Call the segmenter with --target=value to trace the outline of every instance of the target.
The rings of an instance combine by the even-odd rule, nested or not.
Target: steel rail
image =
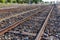
[[[35,40],[41,40],[42,37],[44,33],[44,31],[46,27],[48,20],[49,19],[54,7],[55,6],[53,6],[50,11],[45,21],[42,26],[42,27],[37,36]]]

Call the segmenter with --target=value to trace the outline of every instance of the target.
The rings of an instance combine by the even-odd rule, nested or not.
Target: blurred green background
[[[25,3],[30,3],[28,4],[36,3],[36,4],[40,2],[44,2],[41,0],[0,0],[0,3],[22,3],[20,4]]]

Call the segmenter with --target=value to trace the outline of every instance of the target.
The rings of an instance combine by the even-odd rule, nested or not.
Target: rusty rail
[[[32,14],[29,16],[19,21],[14,23],[14,24],[11,25],[7,28],[1,31],[0,32],[0,36],[4,34],[6,32],[7,32],[15,27],[20,24],[21,24],[26,21],[30,19],[31,17],[39,12],[45,11],[44,10],[48,7],[44,8],[41,10],[40,10],[37,12],[36,13]]]

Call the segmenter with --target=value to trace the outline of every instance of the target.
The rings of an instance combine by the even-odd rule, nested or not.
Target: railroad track
[[[15,15],[13,15],[10,17],[5,18],[0,20],[0,31],[3,30],[8,27],[20,20],[24,18],[26,17],[24,16],[28,17],[26,16],[32,15],[30,14],[37,12],[35,11],[40,10],[40,8],[38,8],[25,12]],[[16,19],[17,19],[17,20],[16,21]],[[9,21],[9,22],[8,23],[8,21]]]
[[[2,30],[5,29],[5,27],[9,26],[9,25],[11,25],[24,18],[27,17],[30,15],[38,11],[38,10],[40,10],[40,9],[36,9],[26,13],[24,13],[22,15],[16,15],[16,17],[13,16],[14,17],[8,18],[6,20],[1,20],[0,23],[1,26],[0,26],[0,32],[2,28]],[[9,21],[8,23],[7,21]],[[10,24],[8,25],[8,24]],[[6,22],[7,22],[7,23]],[[4,23],[5,23],[5,24]],[[3,25],[2,25],[3,24]],[[7,26],[6,25],[7,25]]]
[[[45,22],[47,24],[47,22],[53,9],[53,7],[51,8],[51,7],[48,7],[48,8],[43,9],[41,11],[39,10],[39,11],[36,11],[36,13],[30,15],[30,16],[28,16],[26,18],[23,18],[23,19],[15,23],[15,24],[12,25],[13,25],[1,31],[0,31],[0,35],[3,35],[4,37],[7,37],[6,35],[9,35],[9,38],[7,40],[11,40],[12,39],[13,40],[12,38],[13,38],[13,36],[16,36],[16,39],[20,39],[20,37],[22,38],[21,40],[23,40],[23,38],[25,38],[26,37],[26,39],[29,39],[29,40],[40,40],[43,33],[41,34],[41,31],[43,31],[44,32],[44,29],[45,29],[44,27],[45,27]],[[45,10],[44,12],[43,10]],[[30,29],[32,29],[30,30]],[[11,35],[11,34],[13,34]],[[19,35],[21,35],[19,36]],[[38,36],[38,35],[40,35]],[[11,37],[12,36],[12,38]],[[39,26],[38,25],[39,25]],[[5,34],[4,33],[5,33]],[[4,34],[4,35],[3,34]],[[17,35],[18,35],[18,36]],[[15,39],[15,38],[14,38]],[[35,38],[36,38],[36,39]]]
[[[26,14],[23,14],[21,18],[20,15],[18,16],[19,17],[19,20],[16,19],[14,19],[14,17],[13,17],[14,20],[12,21],[14,24],[13,25],[19,22],[19,20],[21,21],[22,18],[23,20],[29,17],[34,14],[33,13],[35,13],[35,11],[37,12],[37,11],[40,11],[40,9],[31,12]],[[7,26],[2,27],[2,28],[0,27],[1,28],[0,31],[1,31],[1,29],[3,30],[6,29],[5,27],[7,27]],[[13,22],[14,20],[17,20],[17,21]],[[7,21],[4,21],[3,23]],[[4,25],[7,25],[8,23]],[[11,25],[10,26],[8,25],[9,28]],[[42,11],[43,9],[41,10]],[[11,22],[10,23],[12,24]],[[45,9],[45,8],[44,8]],[[30,16],[29,15],[30,15]],[[26,18],[25,18],[26,17]],[[12,18],[11,19],[12,19]],[[24,19],[23,18],[24,18]],[[9,21],[9,20],[8,20]],[[18,21],[18,22],[17,22]]]
[[[26,11],[23,12],[20,12],[20,11],[24,9],[22,7],[21,10],[17,8],[14,9],[14,12],[12,12],[13,11],[13,8],[11,10],[8,9],[6,10],[7,12],[2,12],[2,13],[0,12],[0,22],[6,19],[8,19],[12,17],[14,17],[18,15],[20,15],[25,13],[27,13],[31,11],[33,11],[38,9],[42,9],[43,8],[43,6],[37,8],[35,7],[35,8],[33,8],[32,7],[30,8],[29,11],[27,7]],[[19,12],[15,12],[15,11],[19,11]],[[45,7],[45,6],[44,6]],[[32,9],[31,8],[32,8]],[[17,9],[18,9],[18,10]],[[3,11],[3,10],[2,11]],[[5,11],[5,10],[4,10]],[[8,11],[7,10],[8,10]],[[28,10],[28,11],[27,10]]]
[[[42,37],[41,40],[60,40],[60,33],[59,35],[60,31],[60,28],[59,23],[60,23],[59,19],[60,15],[58,14],[60,14],[56,5],[55,5],[50,17],[48,21],[45,29]]]

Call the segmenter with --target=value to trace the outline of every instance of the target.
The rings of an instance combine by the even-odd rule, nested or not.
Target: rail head
[[[53,10],[54,6],[53,6],[50,11],[43,25],[42,26],[42,27],[37,36],[35,40],[41,40],[42,36],[43,36],[44,32],[45,29],[49,18]]]

